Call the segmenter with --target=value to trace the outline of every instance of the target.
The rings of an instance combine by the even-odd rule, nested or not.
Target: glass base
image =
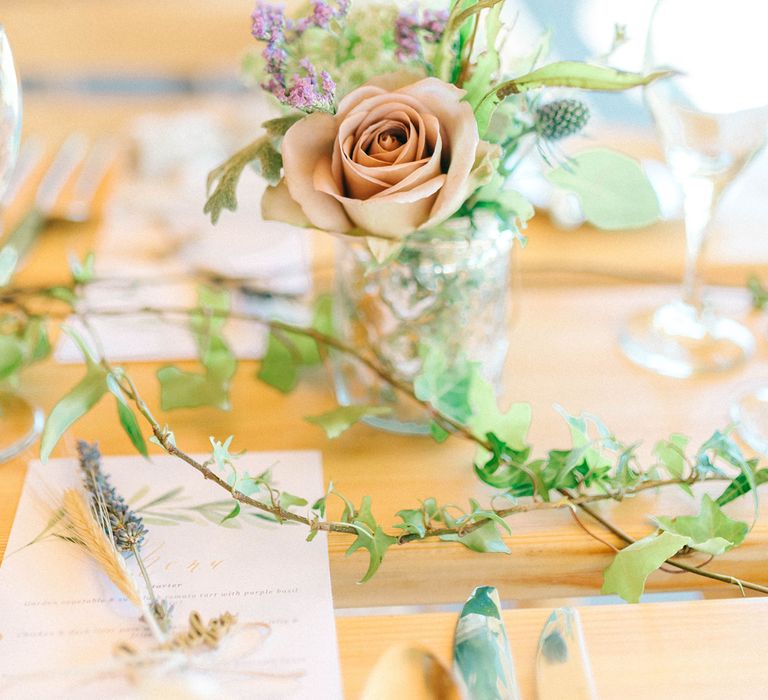
[[[718,317],[709,308],[701,311],[681,301],[674,301],[655,310],[638,315],[631,319],[622,333],[619,340],[622,351],[633,362],[658,374],[678,378],[687,378],[700,373],[727,370],[746,360],[754,351],[755,343],[751,332],[743,325],[731,319]]]
[[[763,385],[756,390],[745,394],[731,407],[731,417],[737,425],[737,431],[746,444],[758,453],[768,455],[768,385]]]
[[[17,456],[36,442],[42,432],[44,425],[44,414],[41,408],[33,406],[23,398],[15,394],[0,391],[0,463],[6,462]]]

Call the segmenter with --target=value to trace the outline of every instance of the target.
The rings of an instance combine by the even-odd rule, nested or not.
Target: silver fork
[[[76,132],[65,139],[37,187],[33,204],[3,242],[3,246],[12,246],[17,251],[19,262],[26,256],[47,224],[57,220],[78,223],[87,222],[92,216],[94,199],[115,157],[116,145],[112,139],[100,140],[90,149],[87,137]],[[14,198],[35,169],[42,155],[42,150],[36,142],[24,147],[5,200],[10,201]],[[72,189],[72,196],[61,202],[63,190],[78,170],[78,175]]]

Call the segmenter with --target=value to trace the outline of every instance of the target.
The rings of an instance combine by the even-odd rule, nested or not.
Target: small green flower
[[[574,99],[563,99],[544,104],[536,110],[535,125],[535,130],[541,138],[552,141],[558,140],[575,134],[582,130],[589,120],[590,114],[588,107],[582,101]]]

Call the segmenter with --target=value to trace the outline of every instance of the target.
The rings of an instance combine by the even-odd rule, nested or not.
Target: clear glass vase
[[[463,217],[450,220],[436,229],[416,232],[407,237],[401,249],[390,259],[380,262],[374,257],[365,241],[360,239],[343,239],[337,243],[334,331],[340,339],[369,355],[393,376],[410,383],[419,372],[423,351],[438,345],[448,359],[463,358],[478,362],[485,377],[499,388],[508,347],[508,329],[507,316],[510,292],[511,249],[517,234],[500,226],[496,217],[490,216],[479,225]],[[420,406],[398,392],[361,364],[340,353],[333,353],[332,360],[337,398],[341,405],[361,404],[391,407],[391,414],[365,419],[369,424],[382,429],[400,433],[425,434],[429,432],[430,418]]]

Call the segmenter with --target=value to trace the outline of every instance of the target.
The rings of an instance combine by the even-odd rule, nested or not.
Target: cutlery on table
[[[539,641],[536,660],[536,684],[538,700],[597,700],[597,694],[587,652],[579,616],[576,608],[561,608],[553,611],[542,629]]]
[[[520,696],[510,647],[501,613],[499,597],[496,588],[489,586],[483,586],[475,589],[463,607],[456,627],[454,645],[454,673],[464,684],[467,697],[473,700],[519,700]]]
[[[403,645],[399,645],[391,648],[380,657],[369,676],[360,700],[466,700],[458,685],[447,668],[430,652],[422,648]]]
[[[85,222],[90,218],[94,199],[115,157],[115,146],[112,140],[101,141],[90,150],[86,136],[77,133],[71,135],[63,142],[37,187],[33,204],[2,243],[15,249],[20,260],[29,251],[40,233],[48,223],[54,221]],[[16,186],[11,188],[16,194],[34,169],[34,164],[19,173]],[[62,201],[62,193],[77,171],[77,176],[71,191],[71,196]]]

